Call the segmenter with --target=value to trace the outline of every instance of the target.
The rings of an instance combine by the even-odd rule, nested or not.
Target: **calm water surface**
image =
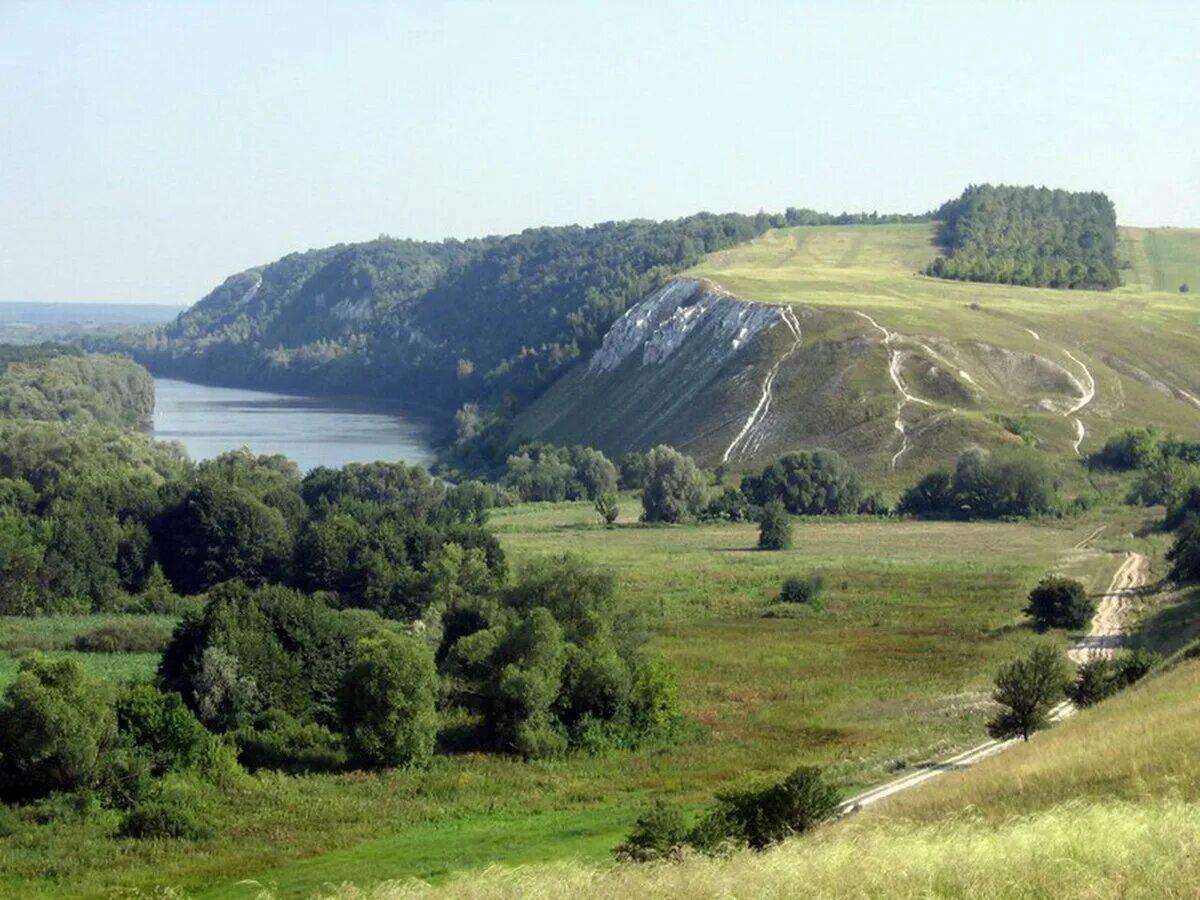
[[[302,397],[257,391],[207,386],[169,379],[155,378],[156,403],[151,435],[158,440],[182,442],[192,460],[202,460],[243,446],[261,454],[280,453],[295,461],[303,472],[318,466],[339,467],[347,463],[384,460],[426,465],[434,459],[429,441],[430,427],[424,422],[350,400]]]

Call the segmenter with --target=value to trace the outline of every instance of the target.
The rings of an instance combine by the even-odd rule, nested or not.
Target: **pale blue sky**
[[[507,232],[533,225],[807,206],[825,210],[921,211],[955,195],[969,182],[1036,183],[1109,192],[1124,224],[1200,225],[1200,6],[1192,2],[858,2],[792,3],[526,2],[462,3],[74,2],[0,1],[0,300],[194,301],[230,273],[299,249],[389,234],[425,238]]]

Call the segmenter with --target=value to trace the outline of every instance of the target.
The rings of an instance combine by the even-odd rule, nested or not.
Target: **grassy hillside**
[[[628,616],[642,616],[652,647],[673,663],[693,731],[678,744],[646,751],[533,762],[471,754],[440,758],[429,771],[291,777],[264,773],[227,788],[212,808],[214,837],[193,843],[120,841],[104,816],[80,819],[65,810],[48,824],[24,828],[0,844],[0,893],[24,896],[103,896],[116,887],[174,885],[201,897],[246,897],[243,878],[276,887],[279,896],[305,897],[325,884],[413,877],[440,880],[495,863],[520,864],[579,858],[599,864],[652,797],[664,796],[692,807],[747,776],[780,774],[801,763],[826,765],[847,791],[882,781],[901,762],[913,763],[980,740],[989,682],[996,665],[1025,648],[1034,636],[1022,623],[1025,593],[1052,568],[1084,578],[1095,591],[1107,584],[1117,560],[1107,551],[1131,547],[1155,554],[1155,543],[1131,536],[1143,526],[1142,511],[1118,510],[1119,518],[1088,548],[1077,547],[1113,512],[1059,522],[1012,524],[950,524],[849,519],[798,522],[794,551],[757,553],[753,525],[651,527],[636,525],[636,501],[624,496],[618,527],[604,529],[587,503],[527,505],[495,513],[494,523],[513,564],[547,554],[576,551],[616,575]],[[26,619],[1,622],[6,670],[29,645],[59,648],[92,622],[67,622],[48,630]],[[787,609],[774,601],[783,577],[820,570],[827,586],[819,608]],[[147,659],[116,654],[88,662],[118,678],[147,671]]]
[[[1200,232],[1123,230],[1122,256],[1130,262],[1123,287],[1113,291],[1070,291],[945,282],[915,274],[933,251],[931,225],[900,225],[875,228],[800,228],[775,230],[750,243],[712,255],[688,274],[708,278],[732,293],[757,301],[842,310],[851,315],[846,324],[870,335],[873,327],[856,313],[864,313],[897,335],[894,346],[902,352],[900,372],[914,394],[930,402],[930,407],[909,405],[903,413],[910,431],[916,433],[911,460],[940,455],[937,436],[945,432],[986,435],[991,415],[1026,417],[1032,432],[1045,447],[1070,456],[1077,417],[1087,429],[1079,450],[1086,453],[1115,428],[1152,422],[1191,435],[1200,433],[1200,369],[1195,365],[1194,336],[1200,321],[1200,298],[1161,288],[1200,269]],[[1081,394],[1087,371],[1095,381],[1095,397],[1075,414],[1064,414]],[[887,399],[896,397],[895,387],[882,377],[870,389]]]
[[[676,897],[791,896],[800,884],[809,895],[824,897],[1077,897],[1081,898],[1188,897],[1200,892],[1200,768],[1195,765],[1195,747],[1200,738],[1200,661],[1192,660],[1082,714],[1025,745],[890,801],[875,813],[863,814],[763,854],[741,853],[725,859],[692,858],[680,864],[597,869],[575,864],[521,871],[497,870],[438,889],[412,884],[385,885],[366,891],[344,888],[326,895],[358,900],[429,896],[486,898],[517,897]]]
[[[673,317],[644,337],[646,352],[632,352],[620,367],[603,371],[582,363],[565,376],[515,422],[522,433],[558,442],[592,444],[614,453],[660,441],[677,444],[708,465],[727,460],[744,468],[800,447],[829,446],[882,483],[911,481],[913,472],[950,463],[972,443],[992,447],[1029,441],[1066,461],[1095,450],[1115,428],[1152,423],[1190,436],[1200,435],[1200,367],[1195,366],[1194,337],[1200,324],[1200,294],[1158,289],[1200,272],[1200,232],[1123,229],[1120,251],[1125,285],[1114,291],[1060,290],[948,281],[918,275],[937,251],[932,225],[806,226],[773,230],[750,242],[712,254],[682,276],[709,288],[684,300]],[[729,323],[738,300],[790,309],[801,336],[798,345],[782,316],[742,341]],[[760,400],[769,379],[771,401],[750,452],[726,453]],[[679,340],[665,361],[649,351],[674,329]],[[657,301],[652,296],[628,314],[641,322]],[[901,406],[897,378],[912,397]],[[628,342],[614,327],[607,343]]]

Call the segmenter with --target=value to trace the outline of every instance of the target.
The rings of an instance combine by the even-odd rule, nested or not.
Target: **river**
[[[181,442],[193,460],[208,459],[228,450],[246,447],[259,454],[281,453],[296,462],[302,472],[320,466],[339,467],[351,462],[385,460],[427,465],[434,457],[430,441],[430,426],[421,420],[354,400],[304,397],[258,391],[216,387],[156,377],[156,401],[151,433],[156,440]]]

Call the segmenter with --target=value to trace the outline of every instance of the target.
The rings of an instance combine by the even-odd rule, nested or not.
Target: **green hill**
[[[662,339],[657,330],[644,335],[641,355],[627,347],[627,364],[604,372],[582,363],[516,421],[531,436],[619,451],[657,439],[684,445],[704,462],[752,463],[801,446],[828,445],[880,474],[947,462],[972,442],[992,447],[1027,440],[1067,459],[1094,449],[1114,430],[1134,424],[1155,424],[1189,435],[1200,435],[1200,370],[1194,363],[1194,336],[1200,321],[1200,303],[1193,294],[1161,289],[1200,269],[1200,232],[1122,228],[1119,252],[1125,284],[1114,291],[1064,290],[949,281],[918,275],[936,252],[936,226],[925,224],[828,226],[775,229],[748,243],[712,254],[682,275],[707,284],[706,296],[724,298],[724,304],[772,304],[782,312],[742,346],[730,330],[718,370],[713,369],[710,315],[689,315],[696,302],[681,301],[676,316],[691,316],[691,333],[676,343],[669,361],[645,354],[644,347]],[[612,397],[640,398],[645,393],[662,412],[651,431],[638,426],[638,402],[622,415]],[[758,437],[726,454],[762,399],[770,378],[769,404],[753,429]],[[786,307],[794,314],[802,337],[797,345],[781,314]],[[626,318],[641,320],[653,297],[632,309]]]

